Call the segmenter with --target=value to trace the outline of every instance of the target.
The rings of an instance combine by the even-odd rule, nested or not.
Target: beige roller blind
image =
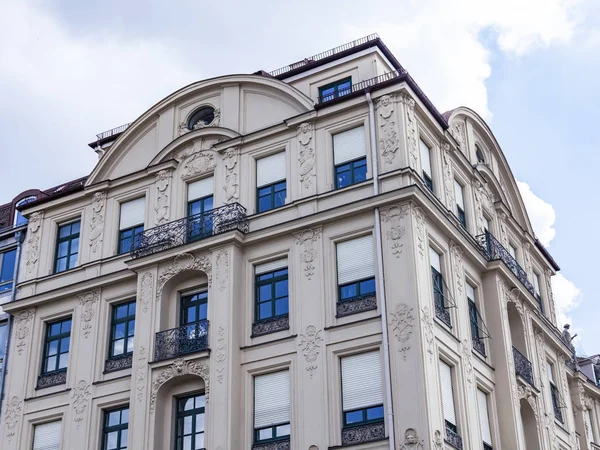
[[[214,177],[208,177],[188,184],[188,201],[192,201],[198,199],[212,195],[213,193]]]
[[[254,377],[255,397],[255,403],[254,420],[255,428],[260,428],[273,425],[290,422],[290,375],[289,370],[286,370]]]
[[[359,280],[374,277],[374,255],[372,234],[358,238],[341,242],[336,245],[337,257],[338,284],[340,285]]]
[[[120,208],[120,225],[119,229],[122,230],[130,228],[134,226],[144,224],[145,220],[145,196],[137,199],[121,203]]]
[[[365,131],[364,126],[361,126],[333,135],[334,159],[334,164],[337,165],[363,157],[366,155],[366,148]]]
[[[440,377],[442,396],[444,419],[456,426],[457,424],[453,391],[452,374],[452,369],[448,364],[441,360],[439,361]]]
[[[61,420],[35,425],[34,430],[34,435],[33,450],[60,450],[60,445],[62,424]]]
[[[285,180],[286,178],[286,156],[285,152],[281,152],[267,157],[261,158],[256,161],[257,168],[257,187],[260,187],[272,184],[278,181]]]
[[[382,374],[380,352],[374,351],[341,358],[342,392],[343,410],[348,411],[383,404]]]
[[[481,435],[483,441],[490,446],[492,446],[492,440],[490,423],[488,405],[488,394],[481,390],[477,388],[477,398],[479,417]]]

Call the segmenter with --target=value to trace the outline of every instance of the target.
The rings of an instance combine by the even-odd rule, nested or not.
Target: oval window
[[[213,122],[215,115],[215,109],[210,106],[203,106],[196,111],[191,115],[187,125],[188,129],[191,130],[204,127],[209,125]]]

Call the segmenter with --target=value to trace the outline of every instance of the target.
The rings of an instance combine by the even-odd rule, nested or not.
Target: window
[[[458,436],[456,412],[453,391],[452,369],[450,365],[441,360],[439,361],[440,375],[440,380],[442,396],[443,415],[445,423],[447,440],[452,441],[454,436]]]
[[[431,158],[430,149],[428,145],[422,140],[420,140],[420,151],[422,171],[424,182],[427,188],[433,193],[432,169],[431,166]]]
[[[589,409],[585,409],[583,413],[584,419],[584,423],[586,438],[587,441],[591,444],[595,442],[594,437],[594,435],[592,425],[592,420],[591,413]]]
[[[196,293],[187,295],[181,297],[181,316],[180,321],[181,325],[194,325],[207,320],[208,294],[207,290]]]
[[[0,293],[11,290],[13,287],[13,282],[16,259],[16,249],[14,249],[0,254]]]
[[[67,367],[70,346],[71,318],[69,318],[47,324],[42,371],[43,375],[59,371],[66,371]]]
[[[547,362],[547,370],[550,387],[552,401],[555,418],[562,422],[563,422],[562,412],[561,408],[560,395],[554,380],[554,366],[551,362]]]
[[[288,288],[288,274],[287,259],[282,259],[277,261],[255,266],[255,321],[257,322],[277,317],[288,315],[289,311]]]
[[[80,220],[72,223],[59,226],[58,231],[55,265],[55,273],[57,273],[74,268],[77,263],[78,259],[80,228]]]
[[[145,205],[145,196],[137,199],[122,203],[120,209],[119,242],[118,253],[121,254],[126,253],[135,248],[139,241],[141,233],[144,231]]]
[[[291,402],[290,377],[289,370],[286,370],[254,377],[254,442],[259,443],[278,440],[284,440],[289,439],[290,433],[290,406]]]
[[[540,275],[535,272],[533,274],[533,286],[536,300],[538,301],[539,307],[541,311],[543,311],[543,307],[541,294],[540,287]]]
[[[483,442],[484,450],[492,450],[492,439],[489,415],[488,402],[488,394],[480,389],[478,387],[477,391],[477,395],[478,411],[480,431]]]
[[[206,402],[205,395],[196,395],[177,399],[176,424],[176,431],[175,450],[193,450],[197,449],[201,450],[205,450],[205,410]]]
[[[436,315],[442,321],[447,325],[451,327],[450,314],[447,308],[445,297],[443,277],[441,271],[441,256],[437,251],[430,247],[429,251],[432,281],[434,304]]]
[[[346,78],[342,79],[321,87],[319,89],[319,96],[321,103],[323,103],[346,95],[351,93],[352,80],[351,76]]]
[[[476,153],[476,157],[478,164],[485,164],[485,160],[484,155],[482,151],[477,144],[476,146],[475,144]]]
[[[136,301],[134,300],[129,302],[113,306],[112,311],[112,319],[110,339],[110,350],[109,357],[113,358],[132,353],[134,345],[135,316],[136,308]]]
[[[341,358],[342,395],[343,423],[344,427],[384,421],[381,359],[379,351],[374,351]]]
[[[215,109],[210,106],[202,106],[191,115],[189,121],[188,119],[187,128],[190,130],[201,128],[210,125],[214,121],[215,115]]]
[[[454,181],[454,189],[456,205],[456,216],[459,220],[463,227],[466,228],[466,219],[464,202],[463,189],[462,185],[455,180]]]
[[[283,206],[285,204],[286,196],[286,155],[284,151],[270,156],[256,160],[257,180],[257,212],[262,212]]]
[[[516,249],[513,245],[509,243],[509,247],[508,249],[509,253],[515,261],[517,261],[516,254]]]
[[[212,235],[213,229],[213,218],[210,212],[213,208],[213,193],[214,177],[209,177],[188,184],[188,191],[187,214],[190,221],[188,225],[188,241],[197,240]]]
[[[337,260],[338,292],[338,302],[345,302],[375,296],[376,290],[375,278],[374,255],[372,235],[368,235],[362,237],[338,243],[336,244]]]
[[[103,437],[102,450],[127,450],[128,430],[129,408],[128,406],[123,408],[115,409],[104,412]]]
[[[473,348],[485,357],[485,347],[482,339],[480,326],[479,319],[479,313],[476,304],[475,289],[470,283],[466,283],[466,291],[469,309],[469,315]]]
[[[0,387],[2,382],[2,371],[4,364],[6,353],[5,354],[6,349],[8,334],[8,322],[0,322]]]
[[[28,223],[28,219],[24,217],[18,209],[15,209],[15,213],[14,226],[17,227]],[[36,196],[31,196],[23,199],[16,203],[15,207],[23,206],[24,205],[32,202],[36,200]]]
[[[336,189],[343,188],[366,180],[367,176],[366,148],[365,133],[364,126],[361,126],[333,135],[333,146],[336,184]]]
[[[62,425],[61,420],[51,422],[35,425],[34,429],[33,450],[60,450],[61,433]]]
[[[482,217],[483,229],[484,233],[489,233],[490,231],[490,224],[488,220],[485,216]]]

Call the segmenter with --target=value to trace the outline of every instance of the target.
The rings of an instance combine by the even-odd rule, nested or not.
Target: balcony
[[[209,323],[207,319],[206,320],[184,325],[176,328],[163,331],[156,333],[154,357],[154,361],[160,361],[192,353],[203,351],[208,349],[208,331]]]
[[[351,96],[354,94],[365,92],[368,88],[381,85],[385,83],[392,83],[399,80],[398,79],[407,77],[407,72],[402,70],[396,70],[373,78],[362,81],[340,91],[334,95],[329,95],[319,96],[318,105],[322,105],[334,102],[334,100]]]
[[[462,450],[463,449],[463,445],[461,436],[452,428],[455,428],[446,423],[446,436],[445,441],[450,445],[458,450]]]
[[[532,364],[527,358],[514,347],[513,346],[513,351],[515,370],[516,374],[520,376],[532,386],[534,386],[534,381],[533,377]]]
[[[232,203],[203,213],[187,217],[146,230],[137,237],[132,247],[131,256],[135,259],[153,254],[233,230],[237,230],[245,234],[249,229],[249,224],[246,213],[246,209],[237,203]]]
[[[529,292],[535,297],[535,290],[532,284],[528,279],[525,271],[512,256],[506,248],[490,233],[486,231],[486,233],[475,237],[478,242],[482,252],[488,261],[499,260],[503,261]]]

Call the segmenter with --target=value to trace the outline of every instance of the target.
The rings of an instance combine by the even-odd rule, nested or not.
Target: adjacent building
[[[473,111],[463,107],[441,114],[375,34],[268,73],[224,76],[192,83],[159,101],[130,124],[101,134],[90,145],[101,158],[89,177],[53,189],[20,209],[29,221],[15,300],[3,306],[14,318],[1,441],[2,449],[207,449],[211,450],[440,449],[597,449],[600,442],[600,390],[586,361],[577,361],[557,326],[550,278],[560,268],[535,237],[510,167],[489,126]]]

